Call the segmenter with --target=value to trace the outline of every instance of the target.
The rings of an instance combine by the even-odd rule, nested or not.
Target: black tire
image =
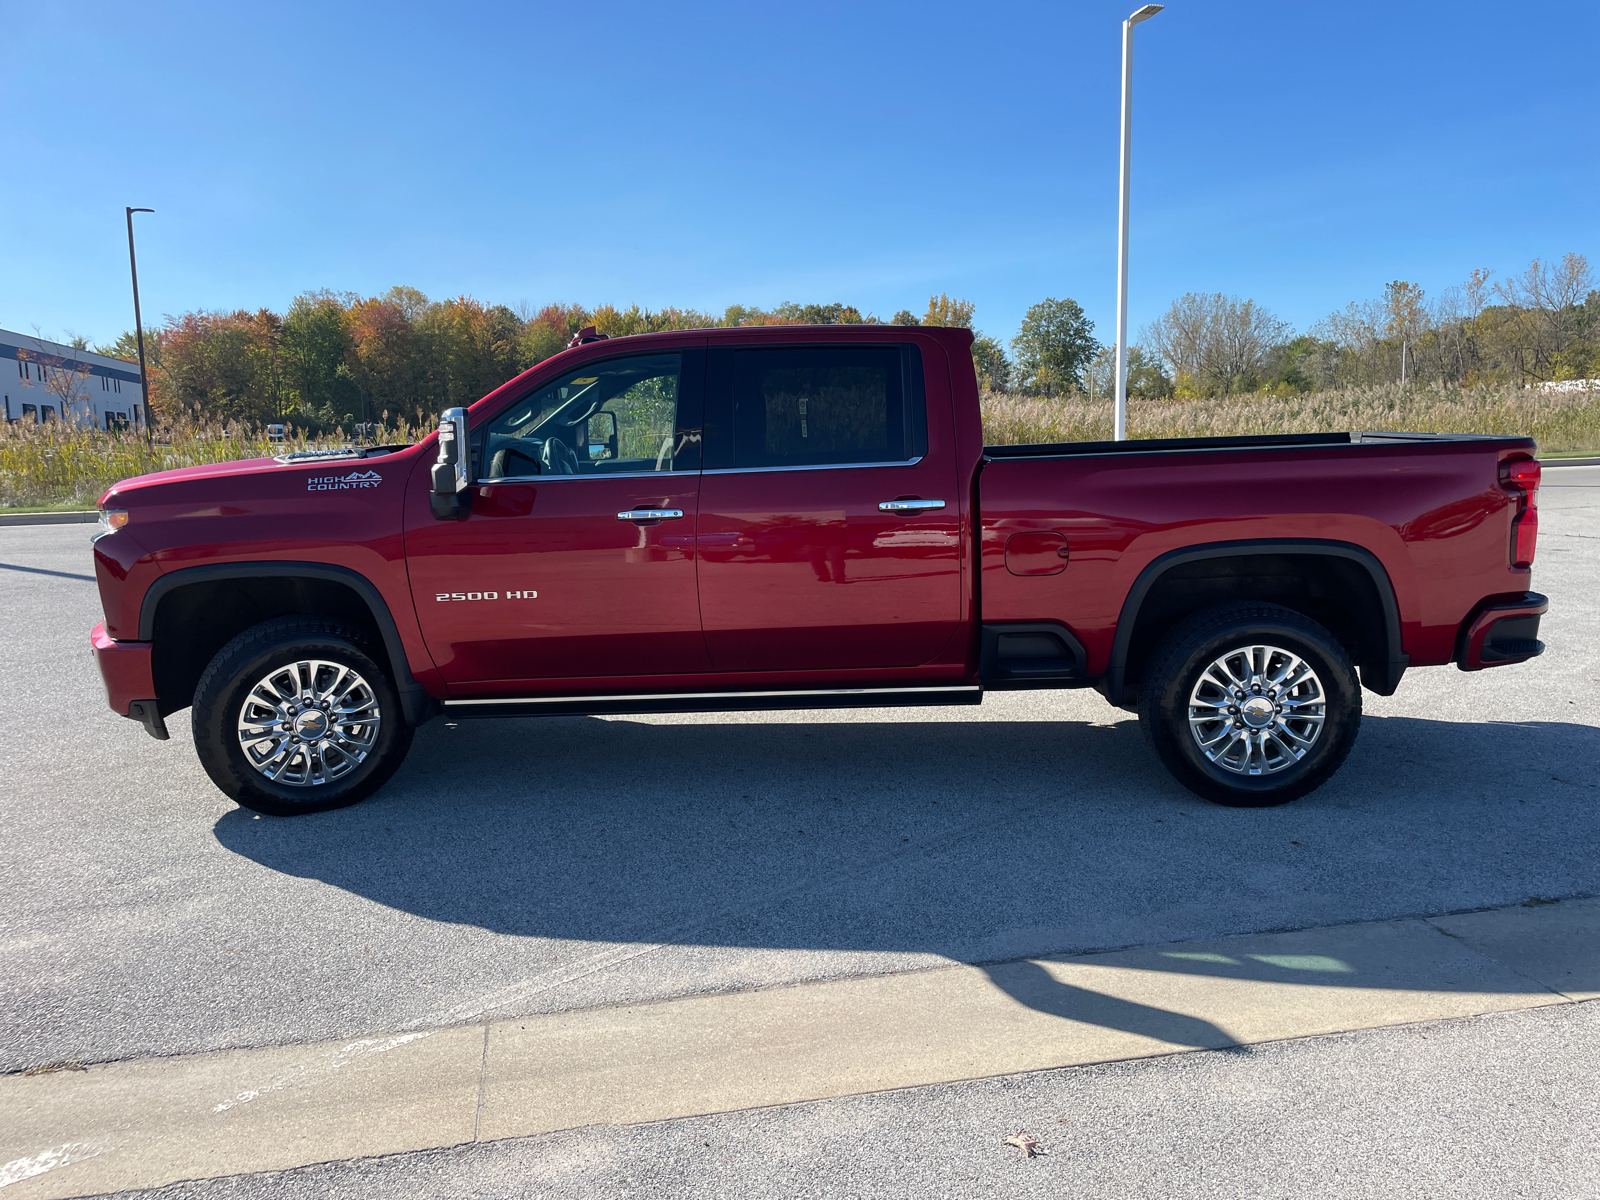
[[[304,815],[352,805],[372,794],[395,773],[409,749],[413,731],[404,718],[398,695],[387,673],[374,658],[369,634],[351,623],[332,618],[289,616],[263,622],[236,636],[215,655],[196,687],[192,715],[194,740],[201,763],[213,782],[241,807],[272,816]],[[376,734],[357,722],[341,726],[305,708],[297,719],[328,740],[319,743],[328,753],[313,755],[293,744],[279,772],[288,780],[298,773],[305,782],[276,781],[255,767],[241,740],[240,723],[253,688],[275,672],[315,661],[352,670],[367,686],[345,704],[360,703],[366,720],[377,717]],[[263,758],[271,757],[275,739],[266,736],[254,745]],[[320,680],[346,679],[324,667]],[[367,744],[349,740],[371,737]],[[355,749],[347,754],[339,744]],[[251,710],[264,714],[264,705]]]
[[[1148,661],[1138,694],[1141,728],[1163,766],[1185,787],[1211,802],[1230,807],[1269,807],[1283,804],[1313,791],[1333,775],[1352,749],[1361,721],[1361,691],[1355,668],[1343,646],[1322,625],[1288,608],[1268,603],[1233,603],[1206,610],[1185,619],[1167,633]],[[1228,694],[1201,679],[1206,671],[1234,651],[1253,647],[1274,647],[1299,657],[1315,674],[1318,689],[1308,677],[1292,692],[1283,692],[1281,707],[1268,686],[1259,694],[1244,686],[1243,711],[1234,712],[1209,703],[1238,701],[1239,691]],[[1260,722],[1260,755],[1236,739],[1256,731],[1244,722]],[[1250,673],[1246,659],[1235,658],[1229,679]],[[1215,737],[1215,762],[1200,745],[1200,737]],[[1322,694],[1320,728],[1315,728],[1316,692]],[[1191,712],[1202,723],[1191,728]],[[1274,667],[1262,670],[1270,680]],[[1192,698],[1201,702],[1191,711]]]

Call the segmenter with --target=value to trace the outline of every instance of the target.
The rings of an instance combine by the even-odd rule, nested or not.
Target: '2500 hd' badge
[[[536,599],[538,595],[536,590],[529,589],[525,590],[509,590],[503,593],[496,591],[450,592],[436,593],[436,602],[491,601],[503,599],[510,600],[529,600]]]
[[[376,488],[382,483],[382,476],[376,471],[358,472],[340,476],[321,476],[309,478],[307,490],[313,492],[333,490],[342,490]]]

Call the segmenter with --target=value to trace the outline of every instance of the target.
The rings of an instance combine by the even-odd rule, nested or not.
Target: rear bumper
[[[168,733],[157,707],[152,664],[153,643],[115,640],[109,637],[102,622],[93,628],[90,635],[91,649],[105,685],[109,707],[119,715],[140,721],[153,736],[166,741]]]
[[[1522,662],[1542,654],[1545,648],[1537,636],[1541,618],[1548,610],[1548,599],[1541,594],[1529,592],[1519,597],[1501,597],[1487,601],[1465,622],[1458,638],[1456,661],[1461,670],[1469,671]]]

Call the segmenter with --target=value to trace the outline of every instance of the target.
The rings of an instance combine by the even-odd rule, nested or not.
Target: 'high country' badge
[[[309,478],[307,490],[313,492],[321,491],[376,488],[382,483],[382,476],[375,470],[365,472],[352,472],[343,476],[321,476]]]

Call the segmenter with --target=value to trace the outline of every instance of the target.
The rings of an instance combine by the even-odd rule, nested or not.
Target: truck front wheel
[[[194,740],[202,765],[215,784],[240,806],[274,816],[300,815],[356,804],[392,777],[409,748],[412,735],[389,677],[368,652],[368,638],[357,626],[327,618],[292,616],[266,621],[238,635],[217,653],[198,682],[192,709]]]
[[[1331,777],[1351,750],[1361,722],[1361,693],[1355,668],[1343,646],[1322,625],[1288,608],[1266,603],[1235,603],[1196,613],[1169,631],[1150,658],[1140,686],[1140,725],[1160,761],[1187,788],[1212,802],[1231,807],[1277,806],[1309,793]]]

